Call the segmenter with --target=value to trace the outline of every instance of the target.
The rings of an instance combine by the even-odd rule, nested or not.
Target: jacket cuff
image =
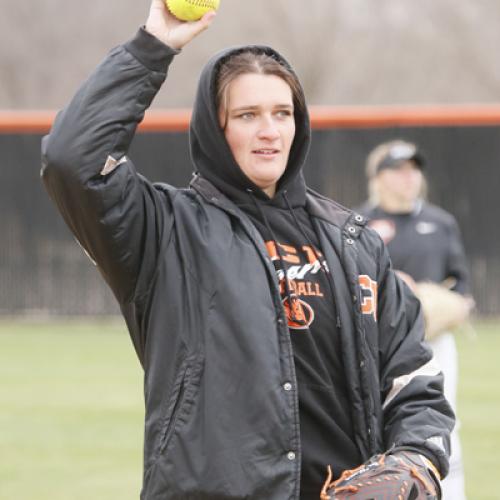
[[[165,44],[141,27],[133,38],[124,44],[124,48],[130,53],[147,68],[152,71],[167,73],[166,72],[175,55],[179,54],[180,50],[173,49]]]
[[[387,452],[390,454],[394,454],[400,451],[406,451],[413,452],[419,454],[423,456],[428,459],[437,471],[440,480],[444,479],[448,472],[448,464],[443,464],[443,461],[428,449],[427,448],[411,446],[400,446],[392,448]]]

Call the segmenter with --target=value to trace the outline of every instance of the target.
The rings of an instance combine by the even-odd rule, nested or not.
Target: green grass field
[[[142,373],[122,321],[33,323],[3,320],[0,326],[0,500],[138,500],[141,479],[143,407],[142,400]],[[494,479],[499,470],[500,426],[500,394],[497,387],[500,376],[500,323],[483,322],[476,325],[477,338],[459,337],[461,372],[459,407],[469,500],[497,500],[500,496]]]

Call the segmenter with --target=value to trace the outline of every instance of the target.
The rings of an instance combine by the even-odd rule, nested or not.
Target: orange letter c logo
[[[359,284],[362,290],[368,293],[362,295],[361,309],[362,313],[368,315],[373,315],[374,320],[377,321],[377,303],[378,287],[377,282],[373,280],[367,275],[360,275],[358,278]]]

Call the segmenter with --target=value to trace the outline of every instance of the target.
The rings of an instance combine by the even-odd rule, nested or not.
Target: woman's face
[[[399,201],[404,206],[415,202],[421,194],[423,180],[423,176],[421,171],[413,161],[407,161],[396,168],[390,168],[384,169],[377,174],[377,180],[379,183],[381,197],[389,197],[395,202]]]
[[[219,120],[221,127],[225,129],[225,136],[236,162],[248,178],[271,197],[275,195],[276,185],[286,168],[295,133],[294,108],[292,92],[288,84],[278,76],[248,73],[241,75],[230,83],[225,101],[219,109]]]

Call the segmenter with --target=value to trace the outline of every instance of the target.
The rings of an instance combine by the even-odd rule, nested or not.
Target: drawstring
[[[288,280],[287,272],[280,246],[276,237],[262,208],[255,197],[252,189],[248,188],[247,190],[260,215],[262,220],[274,243],[279,260],[279,264],[284,276],[283,278],[286,297],[285,304],[287,300],[290,313],[290,320],[302,326],[307,323],[302,315],[296,316],[297,311],[301,312],[301,307],[298,303],[298,299],[295,293],[291,292]]]
[[[321,261],[320,256],[312,242],[310,238],[307,234],[299,220],[288,199],[286,195],[287,191],[285,190],[282,195],[289,210],[297,226],[301,232],[315,256],[320,266],[324,272],[328,274],[328,269],[325,263]]]
[[[327,276],[331,276],[326,262],[321,260],[320,255],[313,244],[311,240],[297,216],[293,208],[286,195],[288,191],[284,190],[282,194],[288,209],[292,215],[293,218],[297,226],[308,243],[321,268]],[[340,318],[337,311],[336,314],[337,327],[340,328],[341,324]],[[329,278],[328,280],[332,294],[332,296],[335,297],[335,292]]]

